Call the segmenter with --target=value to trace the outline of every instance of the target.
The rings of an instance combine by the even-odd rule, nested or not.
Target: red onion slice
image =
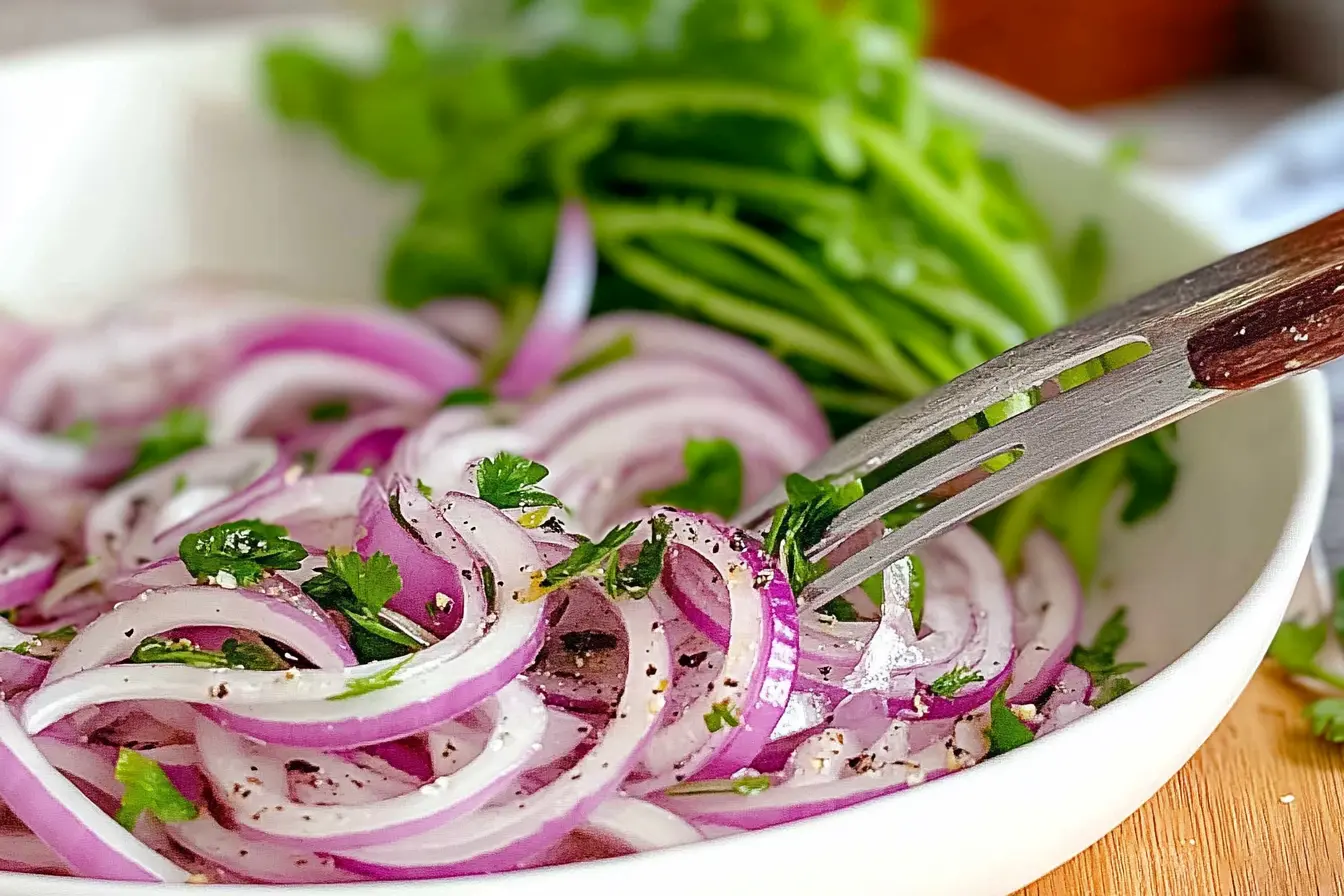
[[[305,477],[293,484],[264,496],[240,511],[240,516],[283,526],[288,530],[288,537],[314,550],[324,551],[331,547],[353,547],[356,543],[360,501],[369,482],[369,477],[355,473],[332,473]]]
[[[300,805],[289,801],[284,759],[268,760],[244,741],[203,720],[198,732],[198,743],[218,797],[231,807],[240,824],[266,836],[268,841],[330,851],[385,844],[430,830],[477,809],[511,785],[513,777],[523,769],[543,738],[547,717],[540,700],[525,687],[516,683],[505,686],[485,704],[493,720],[493,731],[487,731],[488,747],[464,766],[406,794],[361,805]],[[308,764],[322,768],[329,760],[314,756]],[[271,749],[270,755],[284,756]]]
[[[62,557],[59,547],[47,540],[31,536],[21,535],[0,544],[0,610],[26,605],[41,596],[54,582]]]
[[[795,600],[787,581],[755,543],[748,543],[743,535],[694,514],[669,512],[662,516],[673,525],[672,537],[682,550],[692,550],[714,567],[726,588],[731,617],[731,633],[724,663],[710,686],[652,738],[644,756],[644,765],[652,777],[630,791],[645,792],[685,780],[731,774],[744,767],[764,748],[786,707],[797,670],[798,633]],[[722,719],[724,706],[739,724],[734,725]],[[708,717],[720,718],[719,730],[711,732]],[[669,582],[676,574],[664,570]]]
[[[85,670],[126,660],[145,638],[190,626],[228,627],[257,633],[283,643],[320,668],[338,668],[355,665],[354,653],[326,614],[312,600],[303,595],[261,593],[257,591],[206,586],[195,586],[147,592],[136,599],[122,603],[97,619],[80,632],[53,663],[47,679],[49,685]]]
[[[806,387],[792,370],[758,347],[715,328],[658,314],[637,312],[602,315],[590,323],[583,333],[576,356],[585,357],[626,335],[634,340],[638,358],[672,358],[700,363],[709,368],[725,371],[749,389],[763,404],[794,424],[805,436],[814,453],[819,453],[830,444],[829,427]]]
[[[1005,697],[1010,703],[1034,703],[1058,678],[1080,636],[1083,616],[1083,597],[1081,585],[1067,556],[1057,542],[1045,532],[1036,532],[1029,537],[1023,549],[1023,572],[1015,584],[1016,605],[1023,614],[1037,620],[1036,628],[1029,639],[1019,644],[1012,685]]]
[[[502,319],[497,306],[485,300],[469,298],[436,299],[423,305],[415,312],[417,318],[437,332],[468,351],[478,356],[486,353],[500,341],[502,334]]]
[[[660,684],[668,674],[670,659],[661,623],[648,600],[621,602],[619,607],[631,647],[626,686],[615,716],[596,745],[566,773],[552,783],[514,803],[483,809],[468,817],[419,836],[404,839],[395,844],[341,852],[337,858],[341,866],[386,879],[423,879],[481,873],[516,868],[581,825],[615,790],[637,762],[637,756],[660,719],[665,700]]]
[[[338,868],[332,858],[260,841],[251,840],[221,826],[207,814],[203,814],[193,821],[168,826],[167,835],[182,848],[241,878],[262,883],[289,885],[347,883],[361,880],[360,876]]]
[[[15,815],[78,875],[105,880],[152,882],[186,882],[187,873],[136,839],[93,803],[78,788],[57,771],[18,724],[8,706],[0,707],[0,797]]]
[[[477,364],[459,350],[408,318],[399,318],[383,314],[348,312],[338,313],[323,312],[295,316],[271,321],[256,330],[240,347],[239,354],[245,360],[278,353],[319,352],[378,367],[416,381],[430,394],[441,397],[454,389],[477,382]]]
[[[569,201],[562,210],[549,275],[538,312],[509,365],[496,383],[496,394],[505,399],[520,399],[526,397],[552,381],[568,364],[591,305],[598,269],[597,251],[590,218],[581,204]]]
[[[637,852],[642,852],[692,844],[705,839],[699,830],[678,816],[658,806],[641,800],[619,797],[613,797],[600,805],[590,815],[585,825],[585,830],[619,841]]]

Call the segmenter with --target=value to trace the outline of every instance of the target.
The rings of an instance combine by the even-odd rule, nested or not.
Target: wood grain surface
[[[1289,683],[1273,663],[1265,663],[1227,719],[1193,759],[1158,794],[1116,830],[1079,857],[1020,892],[1019,896],[1298,896],[1344,894],[1344,747],[1314,739],[1300,713],[1309,696]]]

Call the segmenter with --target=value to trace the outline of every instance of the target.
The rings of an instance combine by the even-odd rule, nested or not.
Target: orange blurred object
[[[1236,57],[1239,0],[935,0],[931,54],[960,63],[1062,105],[1076,107],[1126,99],[1212,75],[1226,69]]]

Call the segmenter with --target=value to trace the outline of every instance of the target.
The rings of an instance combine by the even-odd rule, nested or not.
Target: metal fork
[[[900,458],[895,475],[843,510],[808,555],[815,560],[894,509],[934,492],[939,499],[920,514],[822,575],[799,595],[800,607],[815,608],[855,586],[929,540],[996,507],[1055,474],[1206,407],[1233,393],[1266,386],[1344,355],[1344,214],[1343,210],[1304,229],[1166,283],[1123,304],[1015,348],[850,434],[801,472],[808,477],[841,483],[868,476]],[[745,528],[760,528],[786,499],[782,485],[735,521]],[[959,441],[947,435],[953,427],[978,419],[982,429]]]

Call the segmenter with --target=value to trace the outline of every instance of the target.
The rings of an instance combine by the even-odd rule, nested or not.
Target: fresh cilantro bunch
[[[936,112],[922,87],[917,63],[925,32],[923,0],[532,0],[467,0],[452,4],[451,28],[392,27],[381,59],[370,65],[351,63],[299,44],[275,45],[262,58],[263,81],[272,110],[292,125],[321,130],[373,170],[416,186],[421,202],[392,241],[383,279],[388,300],[409,307],[444,294],[490,295],[514,315],[529,307],[546,275],[560,202],[583,196],[595,226],[602,263],[594,310],[656,309],[731,330],[766,347],[794,367],[841,433],[1090,308],[1104,286],[1108,255],[1105,233],[1091,220],[1065,240],[1053,233],[1005,163],[981,154],[974,134]],[[1095,565],[1100,524],[1116,490],[1128,490],[1124,519],[1134,523],[1155,511],[1173,490],[1176,470],[1165,436],[1151,436],[1071,472],[1058,490],[1012,502],[997,542],[1011,566],[1027,532],[1041,524],[1056,532],[1086,579]],[[696,488],[691,477],[664,501],[718,513],[732,503]],[[453,399],[489,400],[479,389]],[[566,378],[592,370],[581,363]]]

